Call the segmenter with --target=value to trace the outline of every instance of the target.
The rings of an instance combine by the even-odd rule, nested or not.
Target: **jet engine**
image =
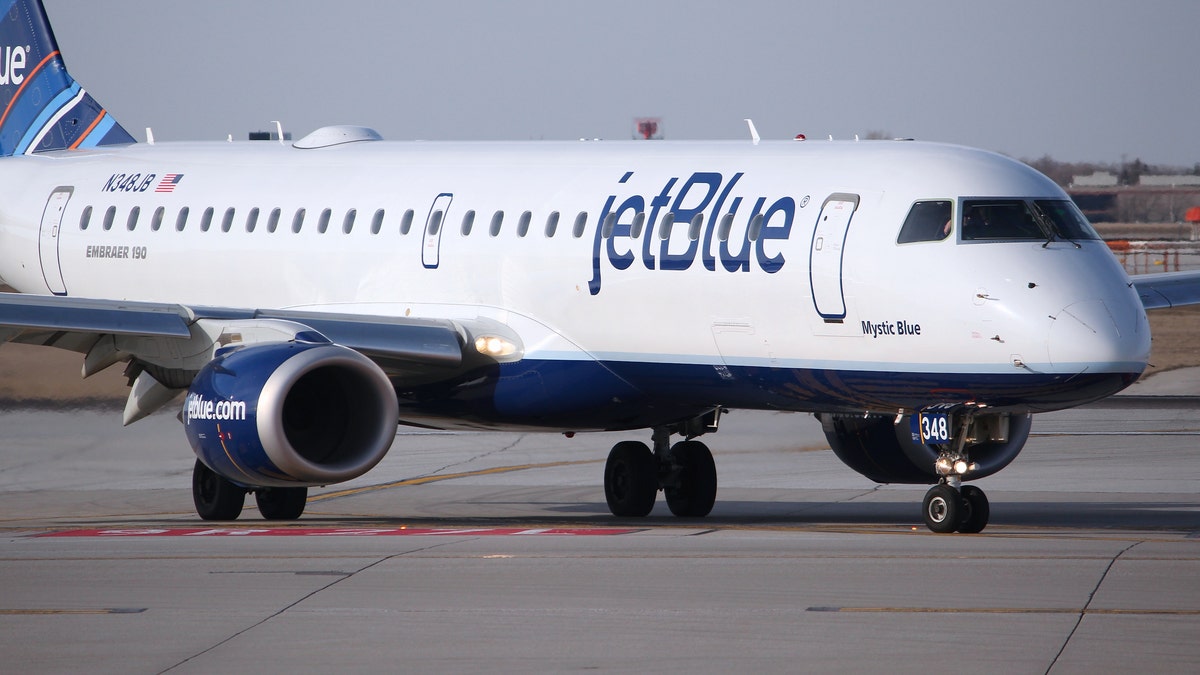
[[[817,415],[833,451],[844,464],[873,481],[884,483],[933,484],[940,478],[933,467],[939,453],[936,448],[922,443],[912,423],[912,415],[902,416],[899,420],[894,416],[870,415],[844,415],[823,413]],[[966,450],[972,463],[977,465],[964,478],[977,479],[996,473],[1014,460],[1027,441],[1032,422],[1031,414],[990,414],[974,416],[968,432]]]
[[[181,417],[195,455],[217,474],[243,487],[291,487],[325,485],[353,479],[378,464],[395,438],[399,407],[394,389],[381,369],[359,352],[327,342],[297,341],[259,344],[222,350],[197,375],[187,393]]]

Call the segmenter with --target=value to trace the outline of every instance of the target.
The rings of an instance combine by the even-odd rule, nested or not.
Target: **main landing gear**
[[[231,482],[213,471],[197,459],[193,471],[193,499],[197,513],[203,520],[236,520],[241,513],[248,490]],[[272,487],[254,489],[256,503],[263,518],[267,520],[297,520],[303,513],[307,498],[307,487]]]
[[[624,441],[616,444],[610,452],[605,469],[604,481],[606,500],[613,515],[623,517],[644,517],[652,511],[659,489],[663,490],[670,510],[675,516],[699,518],[709,514],[715,502],[717,487],[717,475],[714,460],[707,446],[696,440],[686,440],[670,445],[671,428],[657,426],[653,431],[654,451],[645,444],[637,441]],[[709,428],[715,428],[716,413]],[[698,434],[684,433],[689,439]]]

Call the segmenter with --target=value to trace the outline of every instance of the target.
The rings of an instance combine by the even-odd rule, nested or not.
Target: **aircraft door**
[[[64,186],[54,189],[48,200],[41,221],[39,235],[39,256],[44,279],[49,291],[56,295],[66,295],[66,290],[60,267],[59,246],[61,225],[67,204],[73,193],[73,187]]]
[[[843,287],[843,250],[852,217],[859,204],[859,195],[843,193],[835,193],[827,197],[823,205],[815,227],[810,252],[810,280],[816,312],[827,322],[841,322],[847,316]]]
[[[436,198],[430,208],[425,227],[422,250],[422,263],[426,269],[437,269],[440,259],[440,244],[442,231],[445,229],[448,211],[453,197],[452,193],[441,193]]]

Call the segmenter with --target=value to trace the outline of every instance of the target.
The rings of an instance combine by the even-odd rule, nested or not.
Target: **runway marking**
[[[104,615],[127,614],[136,614],[146,612],[148,608],[115,608],[93,609],[62,609],[43,608],[39,609],[0,609],[0,616],[37,615]]]
[[[497,467],[473,471],[433,475],[407,479],[374,485],[346,489],[322,494],[309,497],[308,503],[318,502],[397,487],[414,486],[449,480],[499,474],[533,469],[550,468],[601,463],[599,459],[584,460],[562,461]]]
[[[987,608],[921,607],[825,607],[807,607],[807,612],[840,613],[897,613],[974,614],[1047,614],[1082,615],[1150,615],[1185,616],[1200,616],[1200,609],[1182,610],[1158,609],[1085,609],[1063,608],[1019,608],[1013,607],[1001,608],[997,607]]]
[[[71,538],[92,537],[109,538],[132,537],[245,537],[282,536],[319,537],[407,536],[610,536],[629,534],[641,531],[633,528],[508,528],[495,527],[475,528],[409,528],[404,526],[393,528],[310,528],[300,527],[234,528],[144,528],[122,529],[82,529],[36,534],[33,538]]]

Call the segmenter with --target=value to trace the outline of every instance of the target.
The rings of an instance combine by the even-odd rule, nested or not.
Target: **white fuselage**
[[[841,396],[821,397],[847,374],[915,375],[902,396],[885,391],[856,405],[882,411],[918,404],[913,392],[926,391],[925,401],[989,399],[974,383],[1004,379],[1003,407],[1046,410],[1113,393],[1113,385],[1071,396],[1062,385],[1078,375],[1121,375],[1127,385],[1145,366],[1150,341],[1144,312],[1124,273],[1101,241],[962,241],[959,221],[945,240],[898,244],[896,235],[915,201],[993,197],[1067,199],[1062,191],[1043,175],[1005,157],[960,147],[904,142],[808,142],[772,143],[411,143],[361,142],[304,150],[275,142],[163,144],[13,158],[0,163],[0,277],[21,292],[213,306],[306,309],[389,316],[498,319],[519,332],[528,362],[598,361],[644,392],[653,378],[682,367],[723,379],[776,390],[761,400],[748,396],[744,405],[798,409],[848,408]],[[1055,386],[1062,396],[1016,402],[1023,377],[1035,387]],[[807,390],[787,404],[787,380]],[[668,212],[675,219],[667,239],[661,239]],[[705,395],[711,404],[727,404],[714,389]]]

